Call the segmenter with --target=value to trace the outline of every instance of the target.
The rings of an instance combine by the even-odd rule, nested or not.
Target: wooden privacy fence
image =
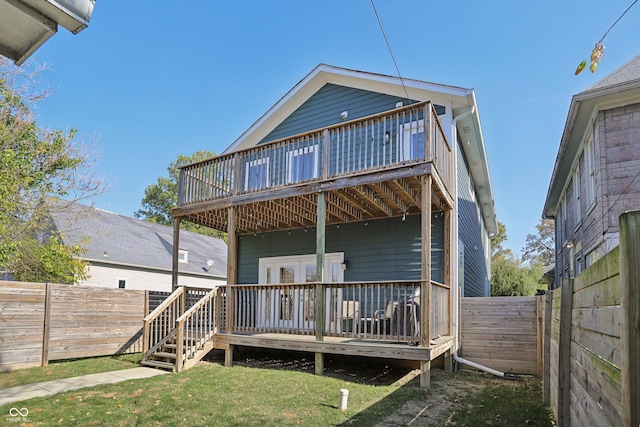
[[[51,360],[99,356],[141,351],[142,321],[147,312],[148,302],[148,293],[144,291],[98,288],[67,285],[0,281],[0,371],[4,371],[36,366],[45,366]]]
[[[545,296],[544,313],[544,401],[549,403],[560,427],[574,425],[616,426],[635,427],[640,425],[640,212],[624,213],[620,218],[620,245],[575,278],[564,280],[562,286]]]
[[[542,333],[539,302],[542,302],[536,297],[495,297],[477,298],[462,298],[461,305],[460,355],[466,359],[502,372],[525,374],[542,374],[542,358],[541,349]]]

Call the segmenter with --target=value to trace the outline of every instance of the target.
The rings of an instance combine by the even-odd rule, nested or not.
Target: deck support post
[[[237,246],[236,223],[236,208],[232,206],[228,208],[228,225],[227,229],[228,237],[227,276],[226,299],[226,307],[225,332],[230,335],[233,330],[234,308],[234,293],[231,285],[236,284],[237,280]],[[233,347],[225,351],[225,362],[228,358],[230,364],[232,360]]]
[[[420,361],[420,387],[426,389],[430,388],[430,370],[431,362],[429,361]]]
[[[324,321],[325,317],[324,278],[325,251],[326,213],[326,193],[320,192],[317,197],[316,246],[316,277],[315,300],[315,323],[316,341],[324,341]],[[324,367],[324,360],[323,353],[315,352],[315,375],[322,375]]]
[[[175,217],[173,223],[173,236],[172,259],[172,292],[176,290],[178,286],[178,280],[179,258],[179,246],[180,224],[181,220],[179,217]]]
[[[431,291],[431,219],[432,179],[431,175],[427,175],[422,178],[421,211],[421,242],[422,252],[421,265],[420,312],[421,332],[420,343],[421,347],[425,347],[425,351],[430,345],[430,313]],[[430,361],[422,361],[420,364],[420,386],[424,388],[430,388]]]
[[[233,361],[233,356],[234,346],[233,344],[229,344],[227,348],[225,350],[225,367],[232,367]]]

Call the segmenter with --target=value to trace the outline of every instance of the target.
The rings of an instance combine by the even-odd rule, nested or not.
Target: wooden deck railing
[[[450,189],[453,182],[452,151],[443,131],[434,108],[430,102],[422,102],[387,112],[294,136],[181,167],[178,194],[178,207],[243,194],[275,189],[359,173],[375,171],[390,167],[415,163],[433,163],[445,186]]]
[[[177,358],[176,365],[178,371],[182,370],[188,362],[196,356],[198,352],[203,350],[216,331],[216,297],[219,289],[214,289],[205,294],[190,308],[176,320],[176,340],[177,348],[176,352]]]
[[[144,339],[142,359],[144,362],[152,354],[170,339],[175,330],[175,322],[184,311],[185,299],[185,287],[179,287],[152,312],[144,318],[144,328],[143,333]]]
[[[191,311],[191,308],[202,303],[202,298],[210,293],[211,289],[185,287],[180,286],[160,304],[160,305],[144,318],[142,360],[144,361],[148,360],[150,356],[164,345],[176,337],[177,329],[177,322],[187,310]]]
[[[322,310],[324,329],[322,335],[327,336],[402,342],[419,342],[421,337],[420,307],[423,302],[418,281],[400,281],[394,282],[340,283],[323,284],[324,303]],[[260,285],[229,285],[223,288],[226,295],[232,294],[233,310],[231,331],[245,333],[272,333],[302,335],[316,335],[316,283]],[[436,282],[431,282],[431,299],[430,336],[450,335],[449,323],[449,287]]]

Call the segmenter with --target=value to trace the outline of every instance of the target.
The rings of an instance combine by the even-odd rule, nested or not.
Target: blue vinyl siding
[[[473,190],[474,183],[469,172],[469,167],[462,148],[458,140],[458,226],[459,238],[464,244],[464,297],[481,296],[488,296],[487,291],[489,279],[488,275],[487,258],[484,248],[482,236],[484,228],[481,223],[480,211]]]
[[[409,215],[404,222],[399,218],[384,219],[368,221],[368,226],[363,222],[341,224],[339,228],[335,225],[328,225],[326,231],[326,252],[344,252],[344,257],[349,263],[344,275],[345,281],[372,281],[421,280],[421,248],[420,215]],[[241,235],[239,241],[238,284],[252,284],[258,282],[258,266],[260,258],[282,256],[310,254],[315,253],[315,228],[285,231]],[[432,217],[432,279],[440,282],[444,281],[444,219],[442,213],[434,213]]]
[[[342,111],[348,111],[348,120],[360,118],[394,109],[397,102],[403,102],[405,106],[417,101],[374,92],[331,84],[326,84],[294,112],[282,122],[259,143],[264,143],[340,123],[344,121],[341,117]],[[436,106],[436,111],[440,114],[444,114],[444,107]]]

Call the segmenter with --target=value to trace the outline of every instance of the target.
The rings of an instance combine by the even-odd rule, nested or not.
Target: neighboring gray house
[[[562,278],[577,275],[618,245],[619,234],[618,221],[620,214],[626,211],[640,209],[640,54],[618,69],[602,79],[586,90],[573,96],[553,172],[542,216],[555,220],[556,262],[556,288]]]
[[[79,244],[88,250],[81,258],[89,263],[89,279],[79,285],[172,292],[172,275],[173,231],[171,227],[157,224],[78,204],[65,204],[65,208],[52,213],[53,227],[62,234],[64,244]],[[226,266],[227,246],[224,240],[182,230],[179,251],[179,285],[207,288],[226,284]]]

